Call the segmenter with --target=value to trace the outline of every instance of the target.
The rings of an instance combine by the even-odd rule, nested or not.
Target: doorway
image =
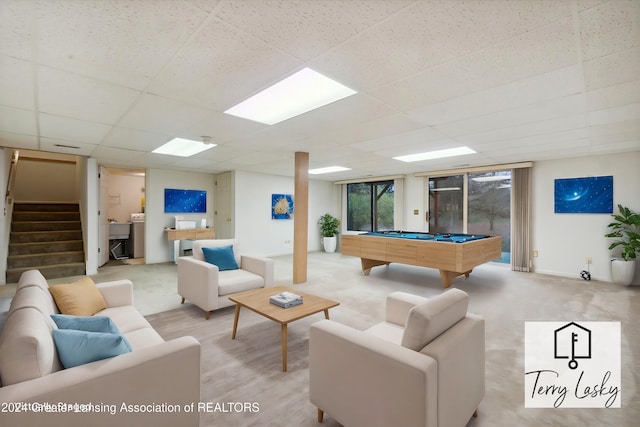
[[[145,222],[145,183],[146,175],[144,170],[112,168],[100,166],[99,177],[100,182],[99,239],[99,267],[109,263],[114,265],[129,264],[144,264],[145,254],[145,239],[144,234]]]

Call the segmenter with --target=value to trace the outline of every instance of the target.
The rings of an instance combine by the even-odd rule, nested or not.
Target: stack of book
[[[289,292],[284,292],[279,294],[271,296],[269,299],[270,303],[278,306],[284,308],[288,308],[299,305],[303,303],[303,297],[299,295]]]

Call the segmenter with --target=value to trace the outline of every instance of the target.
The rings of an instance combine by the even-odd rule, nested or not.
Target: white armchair
[[[318,409],[318,421],[322,422],[325,411],[342,425],[353,427],[397,426],[410,427],[464,427],[472,416],[477,416],[477,409],[485,391],[485,346],[484,321],[481,317],[467,313],[468,295],[459,289],[451,289],[438,296],[426,298],[401,292],[392,293],[387,297],[385,321],[364,331],[360,331],[330,320],[323,320],[311,325],[309,343],[310,400]]]
[[[236,239],[216,239],[214,240],[196,240],[193,245],[193,256],[179,257],[177,266],[178,276],[178,291],[183,303],[187,300],[205,311],[205,317],[208,321],[211,311],[235,304],[227,299],[232,294],[252,289],[274,286],[274,266],[273,259],[243,255],[239,253],[238,243]],[[232,245],[238,269],[220,271],[218,266],[205,261],[202,248],[220,247]]]

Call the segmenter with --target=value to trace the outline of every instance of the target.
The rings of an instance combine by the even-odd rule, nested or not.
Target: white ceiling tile
[[[7,107],[0,105],[0,130],[5,132],[29,135],[37,135],[36,117],[33,111]]]
[[[640,103],[637,103],[624,106],[596,111],[589,113],[589,123],[591,126],[595,126],[619,122],[623,122],[632,120],[636,120],[640,121]],[[640,139],[640,134],[638,136]]]
[[[36,135],[28,135],[12,133],[10,132],[0,131],[0,146],[24,149],[29,149],[38,150],[38,139]]]
[[[594,7],[579,14],[583,59],[588,60],[608,55],[617,52],[640,46],[640,3],[636,0],[616,0]]]
[[[345,41],[410,4],[413,0],[351,0],[347,2],[340,0],[324,0],[320,2],[293,0],[263,2],[265,1],[227,1],[215,14],[223,20],[264,41],[302,60],[309,60]],[[273,16],[275,19],[264,19],[265,16]]]
[[[620,84],[622,85],[611,86],[587,92],[587,101],[588,111],[593,111],[621,106],[631,104],[640,101],[640,80],[636,80],[628,83]]]
[[[93,144],[71,141],[48,138],[41,137],[40,140],[39,150],[68,154],[73,155],[90,156],[92,152],[98,145]]]
[[[574,95],[540,102],[518,108],[512,108],[500,112],[484,115],[480,115],[459,121],[436,126],[434,127],[444,134],[455,137],[504,128],[556,118],[565,117],[569,117],[585,113],[585,94]]]
[[[561,97],[583,92],[578,67],[569,67],[490,89],[473,93],[443,102],[415,109],[409,112],[410,117],[430,125],[438,125],[471,117],[481,116]]]
[[[192,106],[160,96],[148,94],[143,94],[119,122],[118,125],[127,128],[137,129],[149,132],[170,134],[178,132],[192,125],[202,119],[205,115],[210,114],[208,110]]]
[[[180,132],[183,137],[192,139],[204,136],[210,136],[213,142],[223,141],[227,138],[239,138],[270,127],[267,125],[227,114],[217,112],[213,112],[206,115],[196,123]]]
[[[204,27],[162,72],[149,87],[150,92],[172,97],[201,105],[213,107],[222,111],[302,68],[301,62],[217,19],[212,19]]]
[[[584,64],[585,84],[588,91],[590,91],[640,80],[640,48],[635,48],[585,62]]]
[[[0,2],[0,53],[27,60],[31,60],[33,51],[31,42],[33,33],[32,34],[33,27],[32,22],[34,13],[33,8],[36,2],[26,2],[22,0],[4,0]]]
[[[115,0],[111,1],[46,1],[37,3],[37,19],[38,53],[40,63],[134,88],[143,89],[162,68],[179,50],[207,16],[205,12],[194,7],[187,7],[181,2],[156,0],[134,1]]]
[[[40,132],[40,136],[56,139],[89,143],[98,145],[113,126],[98,123],[40,113],[39,118]]]
[[[0,104],[7,106],[25,109],[35,109],[34,98],[33,81],[34,77],[32,63],[4,55],[0,55]]]
[[[210,12],[214,11],[216,7],[220,4],[220,0],[185,0],[189,3],[199,8],[204,11],[209,12]]]
[[[141,131],[136,129],[132,129],[120,127],[112,127],[110,132],[106,135],[101,144],[102,146],[125,149],[135,147],[136,150],[141,151],[151,151],[157,148],[173,138],[167,134],[161,134]]]
[[[94,151],[91,153],[93,157],[97,157],[101,159],[106,162],[118,162],[125,161],[129,163],[134,162],[140,157],[145,154],[140,151],[123,149],[101,146],[97,146],[99,147],[95,147]]]
[[[38,73],[38,100],[40,111],[55,115],[87,120],[99,123],[115,124],[118,120],[129,108],[135,99],[139,96],[139,92],[131,89],[46,67],[40,67]]]
[[[640,139],[640,120],[631,120],[627,121],[590,126],[587,130],[592,141],[598,143],[600,138],[605,138],[612,135],[621,134],[625,134],[625,139],[630,138],[637,140]]]

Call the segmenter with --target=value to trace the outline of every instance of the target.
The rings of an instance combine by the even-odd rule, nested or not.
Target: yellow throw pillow
[[[104,299],[92,279],[87,276],[77,281],[68,284],[54,285],[50,286],[49,290],[53,297],[61,313],[64,314],[79,316],[90,316],[107,307]]]

